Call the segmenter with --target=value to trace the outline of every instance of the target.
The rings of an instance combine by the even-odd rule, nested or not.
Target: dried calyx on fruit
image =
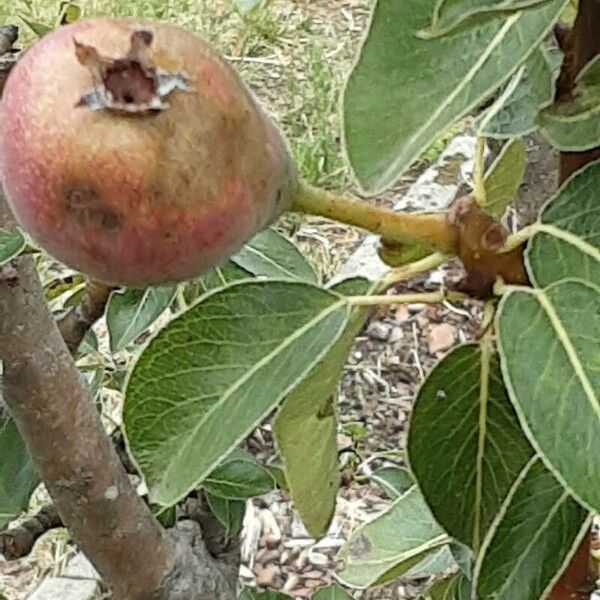
[[[78,105],[98,110],[106,110],[134,114],[142,114],[166,109],[168,105],[165,101],[166,97],[176,90],[186,91],[188,87],[187,77],[182,73],[168,73],[156,68],[149,55],[149,49],[154,35],[148,30],[138,30],[131,34],[131,46],[125,58],[116,59],[101,56],[96,48],[74,40],[76,56],[81,64],[90,70],[94,87],[82,97]]]
[[[18,222],[43,248],[67,264],[105,283],[138,286],[191,279],[222,262],[291,206],[298,191],[297,175],[282,135],[232,68],[204,40],[171,25],[120,19],[83,20],[51,32],[25,52],[8,77],[0,106],[0,180]]]

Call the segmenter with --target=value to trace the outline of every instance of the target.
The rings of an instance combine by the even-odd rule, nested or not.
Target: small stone
[[[291,534],[293,538],[309,538],[308,533],[304,525],[300,519],[295,515],[294,516],[291,526]]]
[[[271,533],[263,537],[264,542],[267,548],[272,549],[276,548],[278,547],[281,540],[281,536],[276,536]]]
[[[306,587],[310,589],[315,589],[321,587],[324,583],[322,579],[308,579],[304,581],[305,588]]]
[[[319,579],[323,577],[323,573],[321,571],[313,569],[303,574],[305,578],[314,579]]]
[[[309,552],[308,559],[311,564],[317,566],[324,566],[328,564],[329,560],[327,556],[321,553],[315,552]]]
[[[98,587],[98,581],[87,579],[71,579],[60,577],[50,577],[45,579],[37,589],[28,597],[32,600],[54,600],[58,598],[62,600],[91,600],[96,594]]]
[[[390,333],[389,340],[387,340],[391,343],[395,343],[398,342],[404,338],[404,332],[401,327],[393,327]]]
[[[86,557],[82,553],[78,554],[69,561],[68,565],[63,574],[64,577],[71,578],[100,580],[100,576]]]
[[[401,366],[402,362],[400,357],[396,355],[391,355],[387,360],[387,365],[392,367],[396,367]]]
[[[407,305],[401,304],[396,308],[395,313],[395,317],[398,322],[403,323],[411,318],[411,314]]]
[[[442,323],[437,325],[432,326],[429,333],[429,348],[432,353],[440,352],[449,349],[455,343],[456,331],[455,327],[446,323]]]
[[[256,579],[255,575],[251,569],[245,565],[241,564],[239,571],[239,577],[245,580],[253,581]]]
[[[301,553],[297,560],[295,564],[297,571],[302,571],[306,565],[308,560],[307,554],[305,553]]]
[[[416,303],[414,304],[409,304],[407,308],[411,315],[414,315],[421,312],[427,306],[424,304],[420,303]]]
[[[260,569],[257,573],[256,576],[257,585],[261,587],[268,587],[272,585],[274,581],[278,574],[278,567],[270,565]]]
[[[391,332],[391,328],[387,325],[383,323],[379,322],[374,322],[368,327],[367,334],[373,339],[379,341],[384,342],[388,341]]]
[[[283,592],[288,593],[295,589],[299,585],[300,579],[298,575],[292,572],[287,579],[283,587]]]
[[[429,275],[427,279],[427,284],[436,286],[440,286],[443,282],[444,278],[444,272],[440,269],[432,271]]]
[[[322,548],[339,548],[344,545],[344,540],[342,539],[330,537],[325,537],[316,544],[315,543],[315,548],[321,549]]]
[[[280,560],[281,564],[287,564],[291,557],[289,550],[284,550],[281,555]]]

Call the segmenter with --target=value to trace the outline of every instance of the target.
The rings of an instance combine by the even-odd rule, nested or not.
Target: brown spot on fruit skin
[[[0,108],[0,169],[11,208],[24,230],[52,255],[97,280],[116,285],[141,286],[192,279],[225,260],[291,206],[298,189],[297,174],[278,129],[264,113],[232,68],[204,40],[167,24],[120,19],[81,20],[51,32],[28,50],[9,78]],[[96,49],[100,56],[126,57],[135,31],[150,31],[153,37],[148,56],[160,71],[189,75],[190,91],[170,94],[168,108],[156,114],[129,116],[75,105],[90,88],[90,72],[75,56],[73,40]]]
[[[101,200],[98,195],[94,190],[87,188],[76,188],[68,191],[65,205],[67,216],[73,218],[82,226],[86,228],[92,228],[97,227],[109,233],[115,232],[119,230],[121,223],[121,217],[115,212],[103,206]]]

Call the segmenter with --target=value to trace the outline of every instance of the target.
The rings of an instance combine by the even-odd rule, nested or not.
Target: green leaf
[[[254,277],[251,273],[231,262],[226,263],[226,264],[214,269],[202,277],[200,281],[205,291],[209,291],[220,288],[232,283]]]
[[[177,516],[177,510],[175,506],[169,507],[162,507],[150,506],[151,509],[155,515],[155,516],[161,525],[166,528],[171,528],[175,525]]]
[[[167,505],[173,504],[201,482],[218,464],[307,374],[336,341],[346,325],[350,310],[347,301],[336,294],[299,282],[263,281],[244,281],[206,295],[192,308],[172,321],[155,336],[138,358],[127,384],[124,409],[124,425],[131,451],[146,479],[153,501]]]
[[[98,352],[98,340],[96,335],[93,329],[89,329],[86,333],[77,351],[76,357],[80,358],[88,354]]]
[[[241,532],[245,513],[245,502],[238,500],[232,500],[213,495],[207,492],[206,497],[207,501],[212,512],[219,521],[226,529],[226,536],[230,539],[237,536]]]
[[[93,367],[80,367],[80,374],[88,391],[90,400],[94,401],[97,397],[102,386],[105,371],[104,366],[97,366]]]
[[[538,122],[542,132],[552,145],[564,152],[578,152],[592,149],[600,145],[600,57],[596,57],[582,70],[577,79],[576,86],[571,98],[557,102],[544,109],[539,113]]]
[[[600,286],[600,202],[598,202],[598,190],[600,190],[600,161],[589,165],[567,180],[554,199],[549,202],[543,210],[539,222],[545,230],[537,233],[530,242],[526,254],[526,262],[531,279],[539,287],[545,287],[552,283],[565,278],[580,278]]]
[[[349,586],[363,589],[371,586],[385,583],[399,577],[421,561],[430,553],[438,549],[449,541],[448,536],[435,521],[416,486],[397,500],[385,513],[354,531],[338,555],[344,566],[339,576],[341,581]]]
[[[175,294],[176,289],[172,287],[153,287],[145,289],[128,289],[122,292],[112,292],[106,311],[107,326],[110,338],[111,353],[119,352],[133,342],[152,325],[157,318],[167,309]]]
[[[426,591],[423,597],[423,600],[471,600],[471,588],[470,583],[464,574],[460,573],[437,582]]]
[[[565,280],[551,285],[545,290],[518,288],[508,293],[501,301],[497,318],[498,334],[504,378],[525,432],[559,480],[585,505],[593,510],[600,510],[600,409],[598,394],[600,387],[600,288],[582,281]]]
[[[525,144],[521,138],[515,138],[506,144],[486,175],[484,184],[485,190],[485,200],[482,206],[486,212],[495,217],[500,218],[515,198],[524,178],[526,167],[526,151]]]
[[[523,9],[529,9],[546,1],[547,0],[437,0],[436,6],[434,10],[431,28],[425,32],[427,37],[444,35],[466,21],[470,21],[474,17],[481,17],[488,16],[499,17],[504,12],[515,11]]]
[[[376,471],[371,477],[386,493],[392,500],[399,498],[415,484],[414,479],[407,469],[399,467],[385,467]]]
[[[76,4],[72,2],[65,1],[60,3],[59,10],[59,18],[58,20],[60,25],[64,25],[72,23],[80,19],[82,15],[81,8]]]
[[[566,0],[548,0],[534,9],[480,22],[471,29],[458,31],[449,36],[426,40],[418,39],[414,32],[427,26],[435,0],[379,0],[376,4],[369,33],[356,66],[347,83],[344,101],[344,130],[347,154],[355,174],[363,189],[376,194],[395,182],[401,175],[437,137],[505,82],[546,36],[566,4]]]
[[[290,596],[282,593],[272,591],[268,591],[260,593],[253,589],[246,586],[242,591],[239,597],[239,600],[292,600]]]
[[[21,14],[19,16],[22,21],[40,38],[51,32],[54,28],[44,23],[39,22],[30,19]]]
[[[326,587],[320,589],[316,591],[314,595],[312,596],[312,600],[352,600],[352,597],[342,588],[335,584],[333,584]]]
[[[17,256],[25,249],[26,243],[25,239],[19,229],[10,230],[0,229],[0,266],[4,264]]]
[[[456,539],[474,549],[478,548],[488,527],[498,512],[513,482],[533,453],[523,434],[503,384],[498,357],[484,344],[471,343],[454,349],[432,370],[419,391],[411,418],[408,436],[409,462],[425,499],[439,523]]]
[[[256,459],[248,453],[240,451],[235,451],[205,479],[202,484],[206,491],[212,495],[232,500],[240,500],[260,496],[269,492],[274,488],[274,480],[268,470],[258,463]]]
[[[589,527],[588,513],[572,499],[567,492],[538,459],[534,459],[523,471],[506,501],[502,511],[486,539],[476,566],[474,583],[478,600],[538,600],[545,597],[558,576],[570,561],[571,556]]]
[[[245,246],[231,259],[233,263],[255,276],[306,281],[312,283],[318,283],[316,274],[311,265],[291,241],[271,228],[260,233]]]
[[[308,532],[317,539],[326,533],[334,513],[340,478],[337,439],[337,417],[334,399],[340,377],[357,334],[367,318],[368,309],[361,308],[354,310],[346,327],[336,343],[285,400],[277,413],[273,426],[273,432],[278,451],[282,459],[287,481],[296,507]],[[366,294],[373,284],[362,278],[339,283],[333,290],[341,294]]]
[[[522,136],[531,133],[537,128],[536,119],[540,109],[553,101],[555,93],[555,82],[558,75],[562,55],[557,51],[553,52],[538,48],[529,57],[524,64],[520,67],[494,103],[484,114],[479,126],[478,134],[488,137],[497,138],[508,138]]]
[[[457,564],[451,551],[449,545],[445,545],[428,555],[420,562],[403,574],[404,578],[418,578],[416,579],[438,576],[452,569],[455,569]]]
[[[238,11],[243,15],[247,14],[257,9],[263,4],[263,0],[234,0],[234,3]]]
[[[31,495],[39,483],[39,478],[34,463],[18,430],[12,418],[5,416],[0,427],[0,527],[4,527],[26,509]]]
[[[451,552],[462,573],[464,573],[469,580],[472,578],[472,551],[466,546],[457,542],[452,542],[449,546]]]
[[[379,258],[387,265],[396,268],[418,261],[432,254],[432,250],[430,246],[415,244],[417,245],[396,244],[392,245],[390,244],[382,243],[378,250]]]
[[[278,462],[278,464],[271,464],[266,467],[270,474],[274,480],[278,488],[285,491],[289,491],[289,486],[287,482],[286,476],[282,464]]]

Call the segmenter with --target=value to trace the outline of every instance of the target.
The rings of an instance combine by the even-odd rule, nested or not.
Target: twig
[[[0,552],[6,560],[15,560],[24,557],[30,553],[36,541],[49,530],[63,526],[62,521],[54,505],[50,505],[41,509],[35,516],[18,526],[4,531],[0,533]]]
[[[67,346],[71,353],[75,352],[81,343],[86,333],[90,328],[103,314],[111,292],[114,288],[95,281],[89,281],[86,287],[85,293],[79,305],[74,308],[58,322],[59,329]]]
[[[398,304],[423,303],[429,304],[440,303],[446,300],[455,301],[465,300],[469,297],[459,292],[451,292],[440,291],[436,292],[393,295],[353,296],[348,298],[348,302],[352,305],[361,306],[385,305]]]
[[[20,54],[13,50],[13,45],[16,41],[18,36],[18,30],[16,26],[12,25],[8,25],[6,26],[0,27],[0,96],[1,96],[9,73],[16,63]]]
[[[1,27],[0,28],[0,56],[12,51],[14,43],[17,41],[18,35],[18,28],[13,25],[6,25]]]
[[[448,261],[451,257],[446,254],[438,252],[430,255],[420,260],[402,267],[394,269],[387,274],[382,280],[380,284],[380,289],[384,290],[398,283],[406,281],[417,275],[430,271],[438,267]]]

